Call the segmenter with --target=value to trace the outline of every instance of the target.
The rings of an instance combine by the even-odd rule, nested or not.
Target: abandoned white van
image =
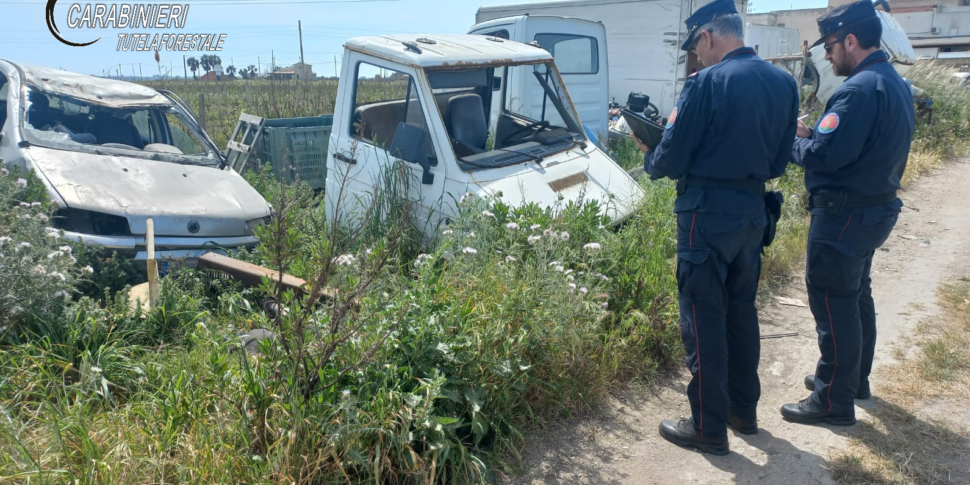
[[[346,41],[327,160],[326,207],[330,220],[357,221],[357,210],[383,184],[382,171],[402,161],[413,173],[408,195],[418,202],[419,222],[430,239],[457,214],[456,203],[463,194],[498,195],[512,207],[533,202],[544,208],[562,203],[598,200],[604,212],[616,225],[632,216],[645,193],[636,181],[593,143],[589,143],[552,55],[542,48],[492,36],[444,34],[412,36],[402,35],[359,37]],[[375,75],[398,82],[395,90],[373,88]]]
[[[238,173],[225,169],[225,159],[185,105],[176,96],[131,83],[0,61],[0,159],[25,171],[33,170],[59,208],[52,221],[68,238],[116,250],[138,259],[145,259],[146,220],[153,218],[157,259],[196,258],[209,251],[256,245],[253,229],[271,215],[271,207]]]

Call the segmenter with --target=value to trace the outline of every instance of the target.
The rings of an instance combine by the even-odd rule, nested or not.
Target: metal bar
[[[795,337],[799,335],[798,332],[792,332],[788,333],[772,334],[763,335],[759,338],[764,339],[774,339],[791,337]]]

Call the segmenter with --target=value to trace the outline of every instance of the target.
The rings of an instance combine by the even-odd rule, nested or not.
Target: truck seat
[[[485,152],[488,132],[483,102],[479,94],[463,94],[451,98],[448,102],[448,130],[452,140],[477,153]]]

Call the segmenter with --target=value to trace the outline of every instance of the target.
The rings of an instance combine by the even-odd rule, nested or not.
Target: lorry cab
[[[541,48],[493,36],[444,34],[440,35],[400,35],[357,37],[346,42],[327,159],[326,206],[331,221],[354,221],[394,167],[407,166],[411,175],[406,183],[407,197],[418,203],[417,222],[428,238],[434,238],[456,213],[458,200],[465,194],[497,196],[511,206],[533,202],[545,208],[597,199],[606,215],[617,223],[631,216],[644,194],[638,183],[587,138],[551,53]],[[531,79],[540,89],[523,91],[517,87]]]
[[[552,54],[564,82],[572,96],[582,125],[596,136],[598,140],[606,141],[608,120],[608,114],[605,108],[609,103],[609,72],[607,58],[606,30],[602,23],[578,18],[546,15],[520,15],[486,21],[475,25],[469,30],[469,34],[488,35],[524,43],[534,42]],[[515,79],[511,87],[522,100],[537,100],[534,106],[522,106],[529,116],[541,110],[541,87],[532,76]]]

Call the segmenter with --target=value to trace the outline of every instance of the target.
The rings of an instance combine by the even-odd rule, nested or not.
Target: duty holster
[[[763,238],[763,246],[767,247],[771,245],[775,237],[778,223],[780,219],[784,200],[782,192],[778,191],[770,191],[764,194],[765,209],[767,221]]]

